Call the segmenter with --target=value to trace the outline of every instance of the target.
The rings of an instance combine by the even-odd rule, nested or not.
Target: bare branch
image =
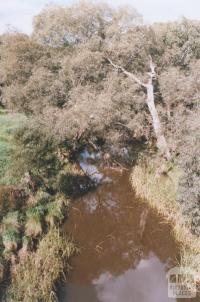
[[[156,77],[156,73],[155,68],[156,68],[155,64],[154,64],[151,56],[149,56],[150,61],[149,59],[150,69],[151,71],[150,76],[152,79]]]
[[[122,72],[133,80],[141,86],[146,88],[146,84],[144,83],[140,80],[133,74],[127,71],[122,67],[118,65],[114,64],[110,58],[106,58],[113,67],[122,71]]]

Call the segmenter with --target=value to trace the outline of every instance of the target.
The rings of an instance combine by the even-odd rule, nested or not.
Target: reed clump
[[[19,215],[18,211],[12,211],[14,212],[9,212],[3,219],[1,225],[1,233],[3,246],[5,247],[5,251],[16,251],[20,242],[20,228]]]
[[[26,236],[29,236],[35,238],[42,234],[43,228],[43,210],[40,209],[40,207],[34,207],[36,208],[31,208],[27,210],[26,214],[26,218],[25,231]]]
[[[55,199],[55,201],[48,203],[46,207],[47,213],[45,217],[45,220],[48,225],[52,227],[58,225],[60,225],[66,216],[68,211],[70,202],[65,197],[60,194],[58,194]]]

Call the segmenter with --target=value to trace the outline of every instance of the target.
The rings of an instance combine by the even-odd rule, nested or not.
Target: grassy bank
[[[16,210],[9,209],[6,214],[0,222],[0,265],[2,265],[2,271],[10,272],[11,282],[5,293],[6,301],[24,302],[28,301],[32,302],[39,301],[44,302],[57,301],[55,290],[55,284],[63,275],[69,259],[77,250],[72,240],[65,235],[64,236],[60,230],[63,222],[67,215],[69,206],[69,202],[64,195],[50,196],[46,192],[38,191],[35,196],[27,196],[24,204]]]
[[[55,228],[51,228],[47,234],[42,239],[39,244],[37,251],[34,253],[23,253],[23,259],[20,263],[13,266],[13,278],[12,283],[8,291],[7,296],[8,301],[13,302],[28,302],[43,301],[48,302],[57,301],[54,291],[54,287],[55,283],[64,272],[63,269],[69,259],[76,251],[75,245],[70,241],[63,237],[59,230]]]
[[[182,173],[175,165],[167,163],[163,160],[157,158],[153,159],[140,161],[133,169],[131,176],[131,181],[137,195],[141,197],[153,208],[154,208],[163,216],[165,220],[173,225],[173,234],[177,242],[180,246],[181,255],[180,256],[180,266],[184,267],[192,272],[200,272],[200,239],[191,233],[191,223],[190,219],[187,215],[183,215],[183,211],[181,206],[178,202],[178,184],[181,177]]]
[[[7,172],[11,157],[15,150],[15,145],[13,141],[13,136],[15,131],[23,124],[25,120],[25,116],[21,114],[8,113],[4,110],[0,108],[0,155],[1,153],[0,160],[0,184],[9,184],[14,182],[14,179],[9,178],[9,175],[5,172]]]
[[[61,232],[62,224],[67,216],[70,203],[70,197],[75,189],[79,187],[77,184],[77,178],[84,178],[75,168],[74,164],[69,163],[68,159],[59,157],[59,147],[43,132],[40,133],[38,129],[27,128],[25,116],[0,110],[0,117],[0,235],[0,282],[6,279],[6,288],[0,292],[0,300],[3,294],[5,297],[5,301],[26,302],[32,302],[39,301],[44,302],[57,301],[55,284],[62,278],[65,270],[68,266],[68,260],[77,250],[72,240]],[[24,165],[19,179],[14,177],[13,171],[20,169],[20,165]],[[19,133],[22,131],[23,143],[20,149]],[[36,182],[33,175],[39,176],[42,174],[40,181]],[[31,117],[28,123],[31,124]],[[19,127],[21,131],[16,131]]]

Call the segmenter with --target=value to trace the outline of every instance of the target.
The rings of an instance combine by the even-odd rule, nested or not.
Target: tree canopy
[[[6,108],[25,113],[40,121],[44,128],[60,142],[67,140],[72,141],[78,137],[86,141],[90,138],[94,141],[101,140],[114,151],[117,145],[121,148],[130,146],[134,140],[142,140],[152,145],[155,140],[155,134],[153,130],[152,119],[145,102],[146,96],[144,89],[118,70],[113,69],[107,58],[134,74],[144,82],[148,82],[149,60],[150,55],[156,67],[157,77],[154,82],[154,92],[156,108],[174,161],[179,162],[187,174],[190,169],[196,170],[199,163],[199,103],[200,87],[199,83],[200,49],[200,22],[189,20],[184,18],[176,22],[162,23],[147,25],[143,22],[142,17],[134,8],[126,7],[114,9],[106,4],[85,1],[81,1],[75,5],[64,7],[52,5],[46,7],[34,20],[34,29],[31,37],[18,33],[9,33],[0,36],[0,68],[1,102]],[[195,191],[195,202],[199,201],[199,189],[194,185],[196,181],[185,184],[185,188]]]

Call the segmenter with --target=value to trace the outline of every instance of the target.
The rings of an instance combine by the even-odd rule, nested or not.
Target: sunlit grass
[[[0,184],[4,184],[13,183],[14,181],[15,180],[9,178],[9,177],[6,173],[8,169],[12,155],[15,150],[15,145],[13,139],[14,132],[22,125],[25,120],[25,119],[24,115],[20,114],[15,114],[7,113],[2,109],[1,108],[0,117]]]

